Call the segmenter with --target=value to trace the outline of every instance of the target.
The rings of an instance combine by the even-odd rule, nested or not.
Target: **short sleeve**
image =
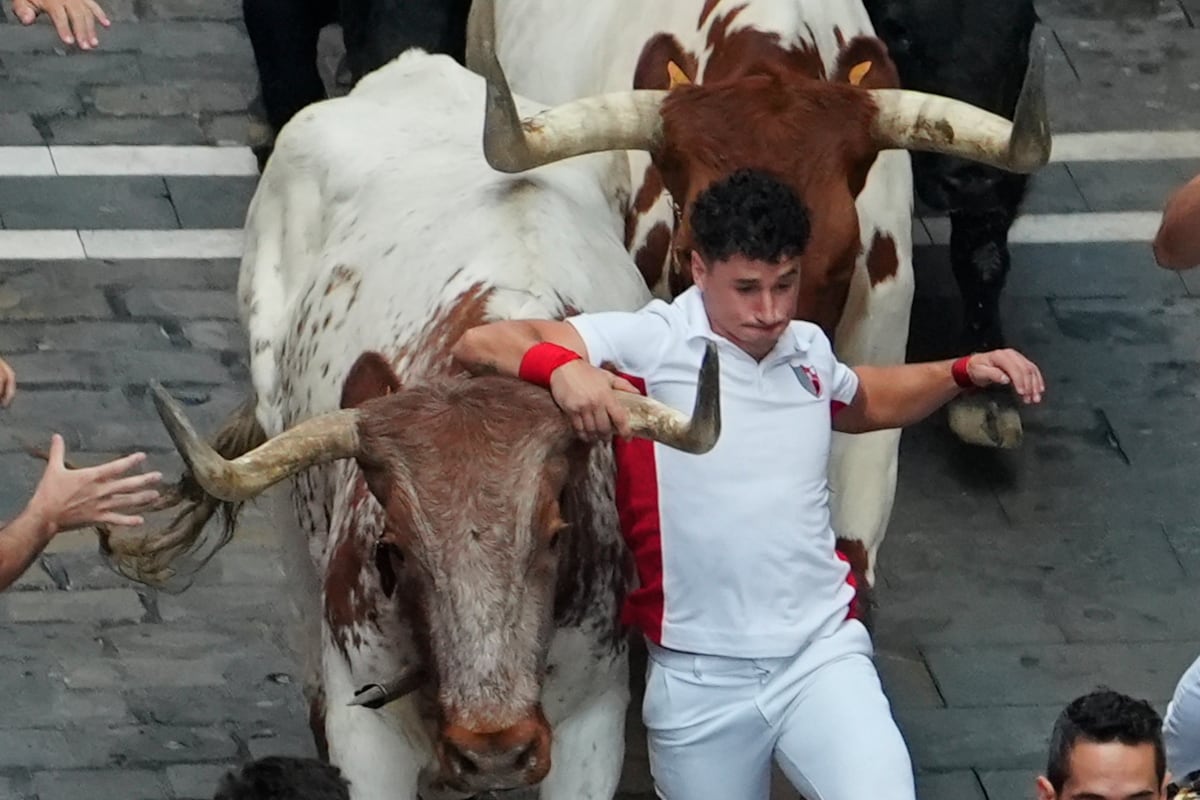
[[[638,312],[606,312],[588,313],[566,318],[579,334],[587,349],[589,361],[597,367],[609,362],[621,371],[643,377],[660,364],[669,344],[671,333],[671,326],[664,312],[668,305],[656,299]]]
[[[847,365],[833,358],[833,378],[831,386],[831,401],[844,405],[849,405],[853,402],[859,386],[859,379],[856,373]]]

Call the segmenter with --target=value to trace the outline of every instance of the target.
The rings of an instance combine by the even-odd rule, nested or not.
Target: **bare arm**
[[[566,322],[546,320],[523,320],[491,323],[470,329],[458,340],[452,351],[453,357],[474,375],[494,373],[519,377],[521,362],[528,350],[539,343],[548,342],[571,350],[580,355],[582,359],[562,365],[553,371],[549,388],[556,403],[568,415],[577,434],[585,440],[594,441],[608,438],[614,431],[625,438],[631,435],[627,412],[614,395],[614,391],[638,392],[626,379],[589,364],[586,344],[574,327]]]
[[[152,488],[162,477],[156,472],[126,476],[127,471],[145,460],[145,453],[136,453],[91,468],[69,469],[64,462],[64,444],[61,436],[55,434],[52,439],[47,466],[33,496],[20,514],[0,531],[0,590],[6,589],[25,572],[58,532],[101,523],[111,525],[137,525],[144,521],[133,513],[147,507],[158,498],[158,492]]]
[[[1200,174],[1172,195],[1165,207],[1161,223],[1153,244],[1154,255],[1157,263],[1163,267],[1176,270],[1186,269],[1200,265]]]
[[[523,357],[530,347],[542,342],[550,342],[574,351],[587,361],[588,355],[585,344],[574,327],[568,323],[554,320],[510,320],[491,323],[468,329],[453,347],[452,356],[472,374],[497,373],[517,377]]]
[[[859,387],[852,403],[837,414],[833,427],[840,432],[861,433],[884,429],[905,427],[923,419],[963,391],[955,382],[951,369],[953,360],[886,366],[860,366],[853,369],[859,378]],[[1044,381],[1038,367],[1014,350],[1000,350],[974,355],[968,363],[968,375],[975,386],[981,387],[993,384],[1010,384],[1025,403],[1038,403],[1045,390]]]

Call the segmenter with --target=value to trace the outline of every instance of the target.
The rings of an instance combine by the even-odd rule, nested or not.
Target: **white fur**
[[[750,27],[778,35],[784,47],[803,40],[820,50],[827,73],[832,73],[838,52],[835,26],[847,41],[857,34],[874,34],[869,18],[860,0],[719,0],[700,29],[696,28],[704,0],[608,0],[603,3],[557,0],[495,0],[496,52],[514,91],[553,104],[592,94],[631,89],[638,58],[646,42],[658,32],[671,33],[685,49],[698,55],[701,76],[711,54],[706,38],[715,21],[743,5],[729,31]],[[857,202],[864,249],[857,265],[850,296],[837,333],[837,355],[849,365],[903,363],[914,284],[911,251],[912,177],[908,153],[897,151],[880,155]],[[857,436],[835,435],[831,463],[832,510],[836,535],[862,541],[870,552],[873,578],[874,557],[886,531],[895,492],[899,431],[889,431]],[[866,254],[877,230],[893,236],[900,265],[894,278],[872,288],[866,274]],[[665,193],[639,222],[630,248],[636,253],[652,228],[660,222],[673,226],[670,202]],[[647,153],[629,153],[632,195],[636,195],[649,161]],[[661,280],[654,293],[665,297],[667,289]]]
[[[586,156],[513,177],[493,172],[482,158],[483,81],[448,58],[411,52],[365,78],[349,96],[308,107],[283,129],[249,210],[239,292],[242,317],[251,342],[251,373],[258,399],[257,418],[271,436],[307,417],[336,408],[347,372],[359,353],[373,349],[390,358],[402,380],[410,385],[443,368],[419,352],[400,353],[475,283],[495,291],[487,311],[492,319],[561,315],[565,303],[584,311],[637,308],[651,298],[622,244],[622,209],[629,186],[621,154]],[[400,620],[384,619],[377,628],[363,621],[345,658],[327,625],[322,626],[319,679],[324,688],[331,759],[347,773],[355,800],[414,797],[433,760],[427,725],[407,699],[376,711],[345,706],[357,686],[393,675],[412,649]],[[542,691],[548,718],[556,727],[553,771],[541,794],[547,800],[611,797],[619,777],[627,694],[625,653],[576,630],[558,632],[550,650],[555,672]],[[376,532],[382,521],[377,503],[350,496],[358,468],[344,462],[303,473],[293,481],[294,509],[319,581],[324,579],[332,547],[354,524]],[[618,536],[615,513],[601,520],[607,535]],[[595,485],[593,495],[611,499],[611,486]],[[522,110],[532,114],[539,106],[520,100]],[[593,758],[574,757],[595,747]],[[425,786],[424,797],[441,797]]]

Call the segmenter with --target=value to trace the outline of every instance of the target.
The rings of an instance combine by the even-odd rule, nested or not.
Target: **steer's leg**
[[[326,640],[323,647],[322,662],[326,703],[325,724],[330,762],[339,767],[350,783],[351,800],[417,800],[419,772],[428,759],[428,742],[412,741],[413,725],[402,728],[391,714],[360,707],[346,706],[355,690],[345,658]]]
[[[611,800],[616,793],[624,757],[625,716],[629,700],[628,682],[610,686],[598,696],[594,696],[574,713],[557,724],[553,733],[552,768],[540,787],[539,800]]]
[[[951,265],[962,296],[964,349],[968,352],[980,352],[1005,346],[999,304],[1010,266],[1008,234],[1024,192],[1026,176],[1009,175],[990,169],[987,174],[993,178],[983,198],[962,203],[967,208],[950,213],[952,227],[950,249]],[[1002,388],[963,396],[952,403],[950,409],[950,423],[957,436],[968,443],[1000,447],[1013,447],[1021,441],[1022,429],[1017,403],[1010,388]]]

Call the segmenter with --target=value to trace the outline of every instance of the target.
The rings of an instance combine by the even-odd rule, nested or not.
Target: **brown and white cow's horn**
[[[354,456],[358,449],[357,412],[352,410],[335,411],[309,419],[270,439],[258,447],[233,460],[224,459],[198,435],[176,400],[156,381],[150,381],[156,409],[174,444],[202,488],[209,494],[223,501],[232,502],[250,499],[276,483],[313,465]]]
[[[1045,41],[1039,37],[1031,46],[1028,69],[1012,122],[968,103],[940,96],[905,90],[869,90],[878,108],[874,132],[875,139],[882,147],[937,152],[987,164],[1016,173],[1032,173],[1048,162],[1051,150],[1051,137],[1046,107],[1044,82],[1045,64]]]
[[[497,58],[491,40],[480,42],[480,71],[487,83],[483,148],[488,163],[499,172],[516,173],[582,154],[618,150],[655,150],[662,142],[662,123],[659,110],[667,91],[639,90],[588,97],[545,110],[526,120],[521,119],[506,78]]]
[[[631,426],[637,436],[657,441],[670,447],[694,454],[706,453],[714,447],[719,437],[721,425],[719,375],[719,366],[716,345],[709,340],[701,365],[695,404],[690,418],[670,406],[643,396],[619,391],[617,396],[630,414]]]

